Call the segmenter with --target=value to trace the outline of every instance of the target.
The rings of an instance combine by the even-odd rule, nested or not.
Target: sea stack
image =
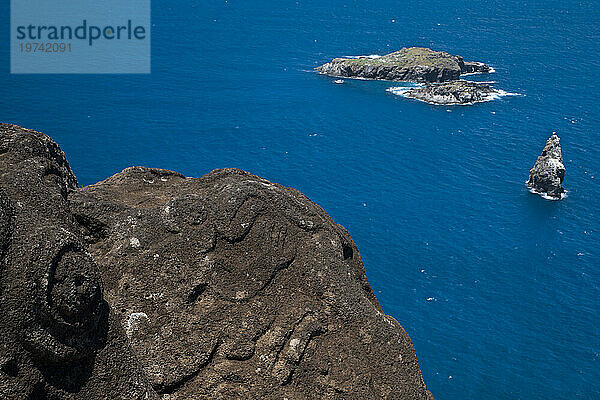
[[[562,153],[560,143],[560,139],[554,131],[552,136],[548,139],[542,153],[538,158],[534,166],[530,171],[530,175],[527,184],[531,191],[553,199],[561,199],[566,191],[561,185],[565,176],[565,168],[563,162]]]

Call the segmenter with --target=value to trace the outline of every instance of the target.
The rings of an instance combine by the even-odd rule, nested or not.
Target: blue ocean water
[[[163,167],[198,177],[218,167],[238,167],[303,191],[349,230],[360,249],[371,284],[386,312],[400,321],[413,340],[426,383],[438,400],[493,399],[600,399],[600,202],[599,71],[600,9],[596,1],[414,1],[353,0],[308,1],[178,0],[152,3],[152,75],[9,75],[8,29],[0,30],[0,49],[6,60],[0,64],[0,121],[15,123],[50,134],[63,147],[82,185],[91,184],[131,165]],[[522,95],[467,107],[439,107],[406,99],[386,92],[391,83],[346,80],[341,86],[311,70],[335,56],[385,53],[412,45],[430,47],[491,64],[498,72],[472,78],[497,81],[497,88]],[[552,130],[561,135],[567,175],[564,183],[569,197],[552,203],[528,192],[523,182]],[[8,27],[8,4],[3,5],[0,22]]]

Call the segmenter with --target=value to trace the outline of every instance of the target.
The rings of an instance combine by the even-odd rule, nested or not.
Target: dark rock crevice
[[[98,242],[108,236],[107,228],[105,224],[100,221],[96,219],[91,218],[83,214],[79,214],[75,213],[74,216],[75,219],[81,228],[84,236],[85,241],[89,244],[93,244]]]
[[[207,283],[203,283],[195,286],[192,290],[187,297],[187,302],[189,303],[193,303],[197,301],[198,299],[204,292],[207,289],[208,285]]]

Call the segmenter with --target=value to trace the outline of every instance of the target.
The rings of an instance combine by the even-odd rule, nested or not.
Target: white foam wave
[[[500,89],[496,89],[498,93],[492,94],[493,97],[494,95],[497,99],[498,98],[509,96],[522,96],[522,94],[514,92],[508,92]]]
[[[503,97],[512,96],[518,96],[522,95],[518,93],[513,93],[498,89],[497,88],[497,92],[495,93],[486,94],[483,98],[482,100],[469,103],[461,104],[459,105],[471,105],[476,103],[487,102],[500,99]]]
[[[477,75],[481,74],[485,74],[496,73],[496,70],[492,67],[490,66],[488,72],[483,72],[477,71],[479,72],[464,73],[460,75],[462,76]]]
[[[349,56],[345,56],[342,58],[355,59],[363,58],[376,59],[382,57],[381,55],[373,54],[371,55],[367,55]]]
[[[418,84],[416,83],[409,86],[405,86],[391,87],[385,90],[391,93],[396,95],[405,96],[406,92],[411,89],[417,88],[421,88],[425,86],[424,84]]]
[[[395,95],[404,96],[407,91],[411,89],[410,87],[391,87],[385,90]]]
[[[527,186],[530,193],[536,194],[541,196],[543,199],[547,200],[556,201],[565,199],[568,195],[568,191],[566,190],[562,193],[560,198],[552,197],[554,196],[549,196],[546,192],[542,192],[538,191],[531,187]]]

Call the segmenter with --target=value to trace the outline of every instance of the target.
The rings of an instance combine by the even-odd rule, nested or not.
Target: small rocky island
[[[410,337],[395,319],[385,314],[369,284],[359,251],[348,232],[321,208],[299,192],[236,169],[216,170],[200,178],[188,178],[173,171],[133,166],[97,184],[80,188],[61,148],[46,135],[13,125],[0,124],[0,399],[102,400],[107,399],[147,400],[228,399],[300,400],[309,399],[378,399],[433,400],[425,385]]]
[[[492,71],[488,65],[478,62],[465,62],[461,56],[457,56],[441,51],[435,51],[428,48],[416,47],[410,47],[379,57],[372,56],[349,58],[335,58],[330,62],[315,68],[320,73],[336,77],[356,78],[382,80],[418,82],[444,82],[458,80],[462,74],[473,73],[488,73]]]
[[[531,191],[549,199],[558,200],[563,198],[565,191],[562,185],[565,175],[565,168],[563,163],[562,152],[560,144],[560,139],[554,131],[552,136],[548,139],[542,152],[531,170],[527,184]]]
[[[431,104],[446,105],[454,105],[459,104],[464,105],[491,100],[501,94],[501,92],[493,88],[488,84],[461,80],[448,82],[428,84],[424,87],[412,88],[401,92],[405,97],[417,99]],[[395,88],[389,88],[393,92]]]

